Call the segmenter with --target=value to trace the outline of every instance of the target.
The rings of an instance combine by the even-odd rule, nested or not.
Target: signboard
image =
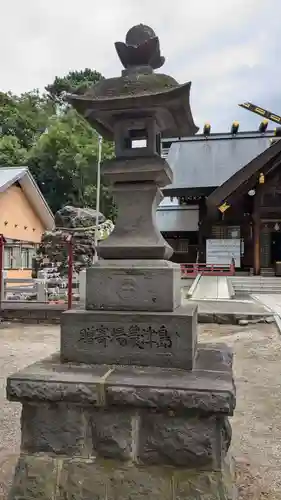
[[[237,238],[235,239],[208,239],[206,249],[206,256],[207,264],[230,265],[234,258],[235,266],[236,268],[241,267],[241,240]]]
[[[185,231],[196,232],[198,231],[199,215],[199,211],[198,206],[181,207],[175,206],[166,207],[162,206],[163,207],[159,207],[156,213],[156,222],[158,229],[162,232],[178,232]]]

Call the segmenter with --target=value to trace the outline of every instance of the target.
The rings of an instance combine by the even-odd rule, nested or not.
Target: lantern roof
[[[181,85],[172,77],[164,74],[154,73],[154,69],[160,68],[164,64],[165,58],[161,56],[159,40],[151,28],[144,25],[138,25],[129,30],[126,37],[126,42],[116,42],[115,46],[117,53],[124,68],[120,77],[105,79],[100,81],[82,95],[68,95],[66,99],[105,139],[112,140],[114,124],[122,118],[154,116],[162,136],[170,137],[194,135],[198,130],[194,123],[190,106],[190,92],[191,82]]]

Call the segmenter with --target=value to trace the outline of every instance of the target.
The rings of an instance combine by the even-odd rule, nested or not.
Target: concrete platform
[[[198,319],[199,323],[237,324],[241,319],[251,321],[263,321],[267,318],[273,316],[273,312],[260,303],[254,300],[239,300],[231,299],[229,300],[193,300],[189,302],[198,304]],[[188,303],[189,301],[184,301]]]

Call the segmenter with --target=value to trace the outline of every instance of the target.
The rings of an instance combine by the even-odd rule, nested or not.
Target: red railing
[[[233,276],[235,272],[235,266],[233,262],[229,265],[210,264],[202,263],[185,263],[181,265],[181,274],[182,278],[192,278],[197,276],[198,274],[216,276]]]

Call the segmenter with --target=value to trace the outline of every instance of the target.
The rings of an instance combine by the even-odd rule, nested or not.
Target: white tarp
[[[208,239],[206,248],[207,264],[230,265],[233,258],[235,263],[235,267],[238,268],[241,266],[241,240],[237,238],[233,239]]]

